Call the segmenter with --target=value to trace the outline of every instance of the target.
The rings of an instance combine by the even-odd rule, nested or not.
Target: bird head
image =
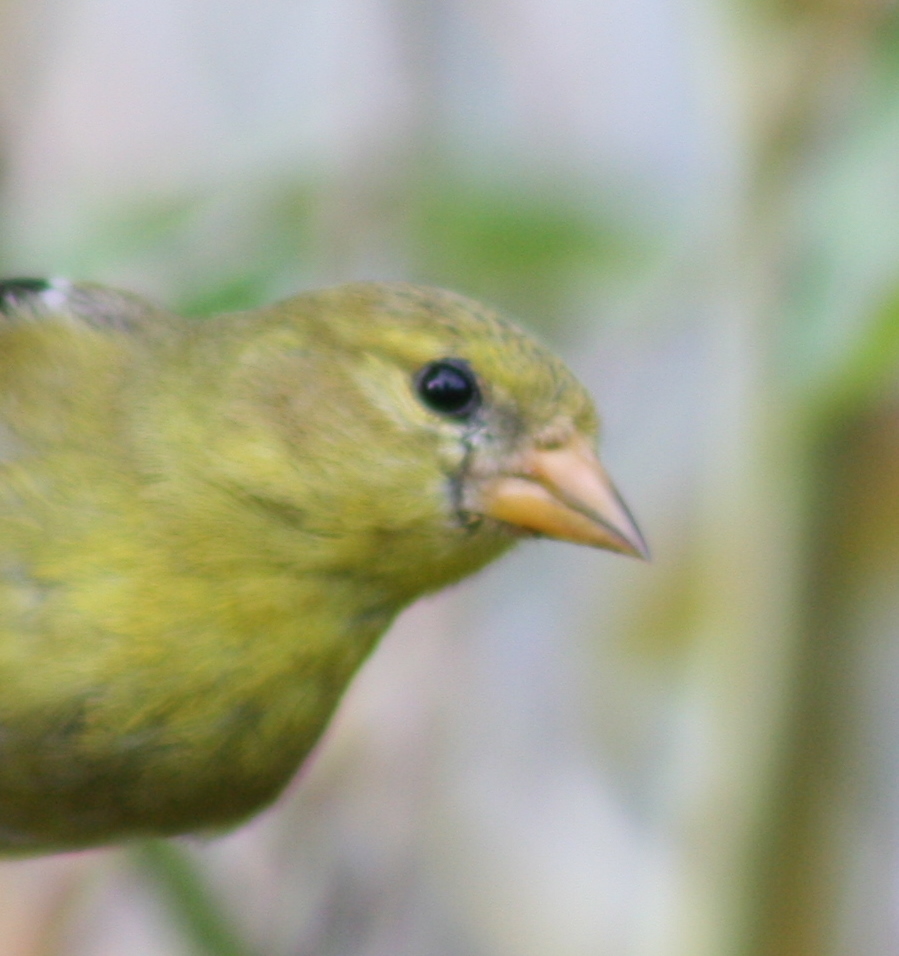
[[[589,395],[560,360],[514,325],[479,303],[443,290],[396,283],[357,283],[289,299],[261,312],[232,316],[237,326],[256,325],[252,337],[242,328],[236,337],[243,345],[223,394],[230,396],[216,430],[217,460],[226,462],[232,483],[275,517],[292,513],[297,529],[306,536],[303,554],[339,569],[350,565],[408,582],[416,592],[435,589],[478,568],[522,537],[555,538],[645,558],[648,551],[637,526],[595,455],[598,419]]]

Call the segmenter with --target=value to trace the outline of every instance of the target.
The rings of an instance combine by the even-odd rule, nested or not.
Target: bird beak
[[[514,471],[488,479],[482,487],[477,512],[527,531],[553,538],[596,547],[648,560],[649,550],[635,521],[588,443],[578,435],[563,445],[549,449],[531,448],[516,460]]]

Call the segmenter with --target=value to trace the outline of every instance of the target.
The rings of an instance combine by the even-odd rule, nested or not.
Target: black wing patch
[[[5,317],[14,322],[21,321],[25,322],[38,321],[48,318],[83,324],[99,330],[109,329],[113,330],[136,331],[165,315],[164,311],[136,296],[92,283],[74,283],[62,278],[41,279],[35,278],[14,278],[0,281],[0,319]]]
[[[52,286],[52,282],[46,279],[32,278],[14,278],[0,281],[0,313],[10,315],[19,310],[32,297],[47,292]]]

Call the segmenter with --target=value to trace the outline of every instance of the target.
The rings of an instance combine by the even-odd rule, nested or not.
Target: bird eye
[[[478,409],[481,403],[481,395],[473,372],[467,363],[461,360],[445,359],[429,363],[416,376],[416,389],[423,403],[434,411],[444,415],[456,418],[466,418]]]

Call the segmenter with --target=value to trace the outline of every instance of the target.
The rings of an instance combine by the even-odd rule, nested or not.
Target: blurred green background
[[[886,956],[899,950],[899,9],[883,0],[5,0],[0,1],[0,265],[4,274],[61,274],[123,286],[194,313],[260,304],[302,289],[357,278],[402,278],[446,285],[506,308],[562,352],[598,398],[606,419],[603,456],[642,522],[656,556],[650,567],[555,543],[530,544],[474,581],[411,608],[365,667],[316,757],[274,809],[225,838],[0,864],[1,956]]]

